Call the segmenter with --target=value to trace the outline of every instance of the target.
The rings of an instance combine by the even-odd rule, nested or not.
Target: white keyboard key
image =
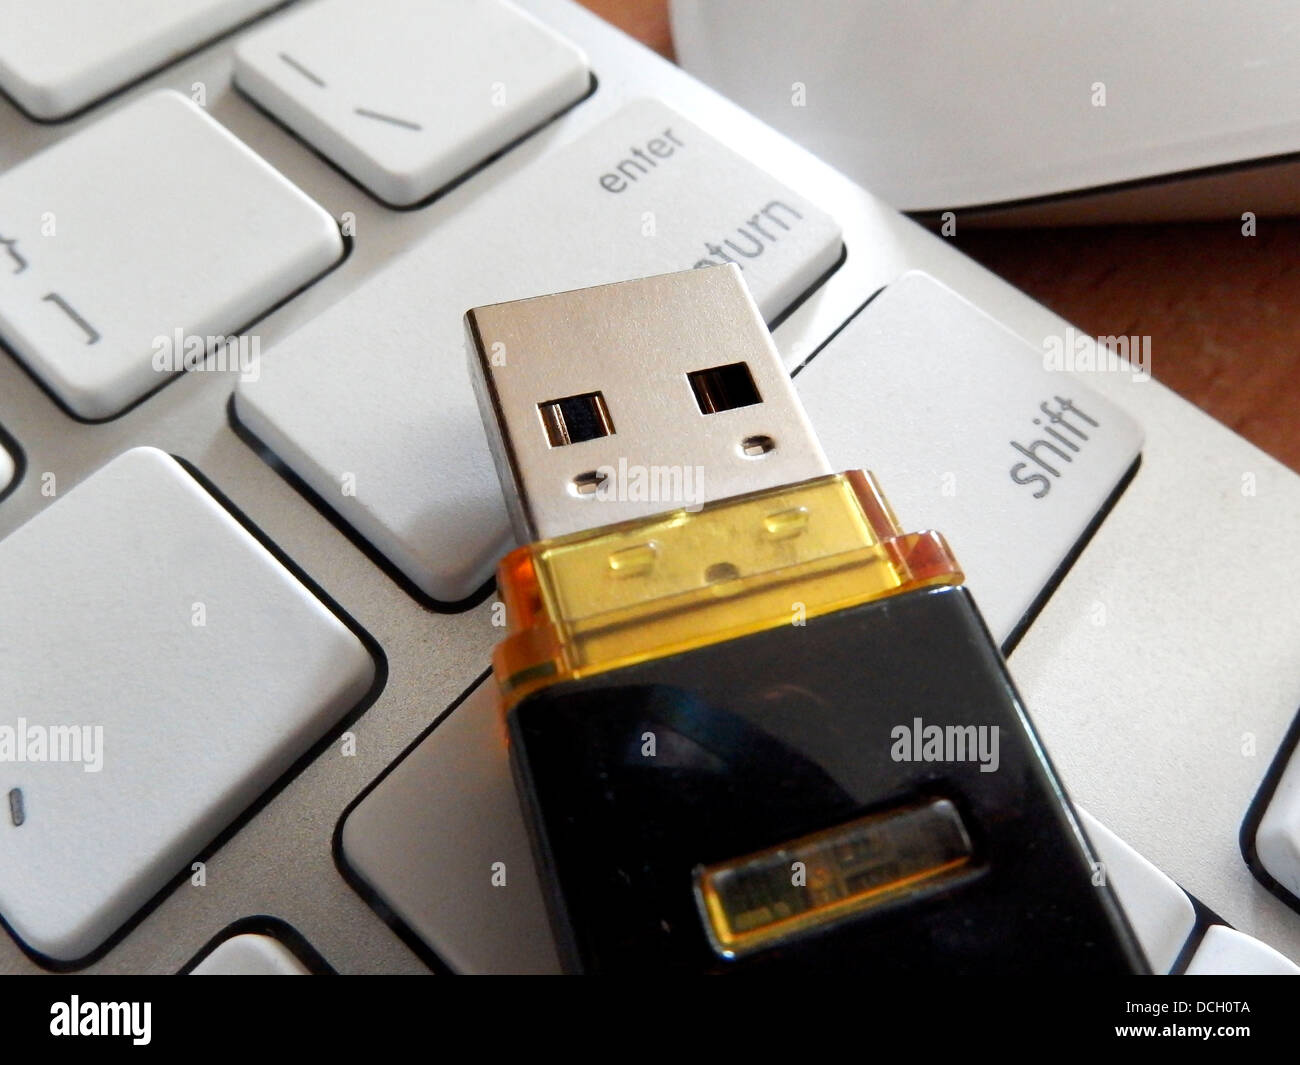
[[[0,498],[4,495],[11,485],[16,473],[16,464],[14,458],[0,441]]]
[[[235,79],[240,88],[385,203],[404,207],[421,201],[587,94],[591,77],[582,51],[504,0],[386,0],[382,3],[324,0],[298,8],[241,41],[236,53]]]
[[[144,97],[0,175],[0,336],[72,412],[90,419],[112,416],[167,380],[187,351],[174,338],[202,337],[205,348],[216,348],[211,338],[233,335],[281,300],[322,273],[343,254],[342,237],[330,216],[188,99],[168,90]]]
[[[245,20],[278,4],[279,0],[89,0],[0,0],[0,87],[35,119],[59,119],[191,50]]]
[[[359,639],[250,535],[168,455],[148,447],[122,454],[0,542],[0,676],[5,677],[0,742],[11,745],[0,769],[0,914],[28,948],[61,961],[78,960],[94,950],[174,876],[189,869],[198,852],[368,692],[375,665]],[[63,761],[48,760],[57,739]]]
[[[950,543],[993,635],[1002,644],[1014,633],[1138,458],[1143,434],[1133,419],[1071,375],[1044,369],[1044,355],[956,293],[925,274],[914,271],[886,287],[795,378],[797,389],[834,469],[868,468],[876,474],[906,528],[940,530]]]
[[[1076,808],[1084,828],[1104,866],[1107,879],[1116,893],[1154,973],[1169,973],[1197,923],[1193,902],[1175,882],[1085,811]]]
[[[1185,971],[1187,975],[1300,975],[1300,967],[1266,944],[1237,930],[1221,925],[1214,925],[1208,929]]]
[[[245,933],[228,938],[219,944],[191,969],[189,975],[311,975],[310,971],[283,943],[271,936],[254,933]]]
[[[520,807],[511,778],[501,713],[490,676],[423,740],[393,766],[347,815],[340,834],[343,860],[435,954],[456,971],[474,973],[559,972],[559,965]]]
[[[1290,756],[1255,832],[1255,851],[1260,865],[1284,889],[1296,899],[1300,899],[1300,745],[1296,746]]]
[[[444,601],[467,596],[486,580],[511,541],[505,510],[468,374],[462,315],[473,306],[683,269],[725,254],[741,261],[747,283],[766,319],[777,317],[837,262],[842,250],[840,229],[825,213],[658,102],[631,104],[579,140],[466,205],[422,243],[334,307],[264,354],[259,381],[241,382],[236,391],[237,417],[428,596]],[[357,388],[358,359],[364,359],[365,388]]]

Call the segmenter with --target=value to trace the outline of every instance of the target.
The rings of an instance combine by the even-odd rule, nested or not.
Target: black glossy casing
[[[965,588],[945,587],[903,593],[818,618],[543,689],[520,702],[508,715],[514,769],[566,969],[595,973],[804,971],[868,976],[1142,972],[1147,966],[1111,889],[1104,884],[992,639]],[[694,895],[695,868],[757,852],[875,811],[929,796],[953,800],[975,844],[971,874],[926,896],[900,898],[827,927],[735,959],[721,957],[710,944]],[[998,768],[984,773],[978,761],[897,761],[894,728],[926,724],[998,726]],[[646,733],[654,735],[654,757],[644,755]]]

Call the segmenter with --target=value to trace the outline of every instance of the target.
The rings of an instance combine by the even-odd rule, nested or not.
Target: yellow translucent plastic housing
[[[817,617],[866,602],[920,588],[962,583],[963,575],[940,533],[902,533],[884,496],[869,475],[856,470],[733,497],[690,511],[685,509],[530,544],[512,551],[499,565],[498,580],[508,619],[508,634],[494,653],[493,668],[507,709],[539,688]]]

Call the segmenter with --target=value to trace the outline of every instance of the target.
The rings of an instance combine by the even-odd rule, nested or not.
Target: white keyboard
[[[0,3],[0,178],[0,796],[0,971],[195,972],[553,971],[557,962],[484,673],[495,640],[490,573],[512,541],[466,369],[461,316],[471,306],[717,262],[739,262],[834,466],[874,470],[908,528],[937,527],[949,537],[1045,741],[1156,971],[1296,971],[1300,942],[1300,768],[1283,742],[1300,702],[1300,570],[1289,558],[1300,519],[1300,479],[1149,379],[1047,368],[1044,344],[1068,325],[729,103],[567,0],[321,0],[284,6],[226,0],[124,0],[107,13],[90,0]]]

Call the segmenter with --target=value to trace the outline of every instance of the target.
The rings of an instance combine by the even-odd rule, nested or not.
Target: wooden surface
[[[1260,218],[1256,237],[1243,237],[1239,222],[1046,229],[978,230],[959,226],[954,242],[960,249],[1093,336],[1150,336],[1153,376],[1293,469],[1300,472],[1300,220]],[[666,0],[581,0],[588,7],[669,59],[673,57]]]

